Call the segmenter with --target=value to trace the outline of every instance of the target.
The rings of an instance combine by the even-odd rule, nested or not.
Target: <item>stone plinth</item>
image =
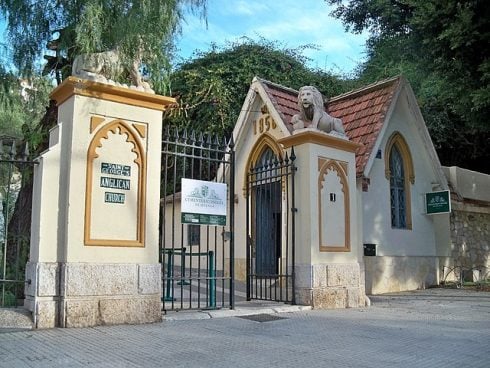
[[[345,138],[311,129],[297,130],[292,136],[279,140],[285,148],[294,147],[296,156],[297,176],[302,178],[296,185],[296,206],[298,210],[296,217],[296,243],[295,286],[297,303],[309,305],[315,308],[343,308],[365,306],[365,297],[362,252],[357,221],[357,204],[355,162],[355,151],[359,145],[349,141]]]
[[[77,327],[107,324],[156,322],[160,320],[161,274],[158,258],[158,233],[162,112],[174,99],[141,92],[136,90],[87,81],[71,77],[52,92],[51,97],[58,103],[58,124],[50,133],[49,149],[41,155],[34,177],[35,185],[30,260],[26,272],[26,279],[31,281],[26,288],[26,306],[33,314],[36,327]]]

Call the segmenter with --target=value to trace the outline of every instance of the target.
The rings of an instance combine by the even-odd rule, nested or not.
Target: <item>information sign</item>
[[[227,184],[221,183],[182,178],[182,182],[181,223],[208,225],[217,225],[224,226],[226,223],[227,207],[226,193],[227,195]]]

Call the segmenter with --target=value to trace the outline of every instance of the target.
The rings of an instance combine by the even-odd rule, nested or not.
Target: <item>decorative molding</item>
[[[141,138],[146,138],[146,132],[147,128],[146,125],[142,124],[133,124],[133,126],[139,134]]]
[[[87,153],[87,166],[85,208],[84,241],[85,245],[90,246],[109,246],[132,247],[145,247],[145,241],[146,201],[146,183],[147,167],[145,150],[135,130],[130,124],[120,119],[116,119],[108,123],[95,134],[89,146]],[[138,174],[137,208],[136,219],[137,223],[136,240],[95,239],[91,237],[91,219],[93,180],[93,162],[98,156],[96,149],[102,147],[102,139],[108,139],[108,132],[115,134],[128,134],[127,142],[131,143],[135,146],[131,151],[136,154],[136,158],[134,162],[139,167]]]
[[[243,191],[244,197],[246,194],[247,178],[251,168],[256,165],[257,160],[258,160],[264,151],[268,148],[270,148],[278,158],[280,160],[282,160],[284,154],[282,149],[279,145],[276,140],[273,136],[266,132],[258,138],[257,142],[254,145],[251,150],[245,166],[244,181],[243,187]]]
[[[56,101],[58,106],[74,95],[78,95],[100,99],[134,106],[147,108],[162,111],[166,110],[169,106],[176,103],[175,99],[171,97],[157,95],[139,91],[134,89],[127,88],[80,79],[76,77],[69,77],[62,82],[50,95],[51,99]]]
[[[347,171],[348,163],[322,158],[319,157],[319,165],[321,162],[321,167],[319,168],[318,185],[318,212],[319,226],[318,230],[319,236],[319,248],[320,252],[350,252],[351,248],[350,239],[350,205],[349,188]],[[323,244],[322,221],[322,194],[321,192],[323,187],[324,177],[329,169],[333,169],[337,174],[340,180],[344,197],[344,236],[345,244],[340,244],[336,246],[327,246]]]
[[[93,133],[97,128],[100,124],[104,122],[105,118],[102,117],[92,116],[90,122],[90,133]]]
[[[339,149],[350,152],[354,152],[362,145],[348,140],[336,137],[327,133],[321,132],[315,129],[308,128],[297,131],[290,136],[279,139],[278,143],[282,144],[284,148],[288,148],[292,146],[297,146],[306,143],[312,143],[320,145]]]

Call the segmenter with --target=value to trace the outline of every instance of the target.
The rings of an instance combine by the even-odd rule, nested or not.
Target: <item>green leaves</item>
[[[306,59],[302,54],[303,49],[313,47],[309,45],[296,49],[287,49],[276,43],[262,39],[257,41],[244,38],[239,42],[231,43],[221,49],[215,46],[208,51],[199,51],[195,53],[194,58],[181,64],[171,76],[172,93],[179,99],[179,106],[169,110],[165,119],[166,123],[183,127],[190,127],[196,130],[209,130],[216,133],[229,135],[236,123],[253,77],[256,76],[297,89],[303,85],[310,84],[317,86],[326,96],[336,95],[344,91],[350,86],[348,81],[343,81],[338,77],[327,72],[311,70],[304,66]]]
[[[344,24],[357,32],[367,29],[373,33],[367,43],[369,59],[358,70],[360,83],[364,84],[397,74],[404,74],[411,83],[419,103],[442,163],[448,165],[454,165],[489,172],[488,163],[490,156],[490,127],[488,123],[488,115],[490,111],[490,71],[488,55],[490,55],[490,33],[488,23],[490,16],[490,2],[482,0],[451,0],[447,1],[429,0],[351,0],[344,6],[342,1],[328,0],[330,4],[335,5],[334,15],[343,20]]]

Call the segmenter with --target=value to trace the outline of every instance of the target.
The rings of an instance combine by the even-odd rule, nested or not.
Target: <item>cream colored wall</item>
[[[312,264],[333,263],[349,263],[359,261],[359,238],[357,232],[357,211],[356,180],[354,154],[345,151],[322,146],[315,144],[311,144],[309,160],[309,179],[312,184],[312,191],[308,188],[303,188],[301,184],[307,181],[303,179],[302,172],[302,162],[298,161],[298,166],[297,177],[302,179],[297,181],[297,193],[301,193],[300,195],[302,199],[297,201],[298,212],[297,215],[303,222],[308,222],[313,222],[315,231],[311,231],[311,244],[316,246],[312,246],[311,255],[311,260]],[[318,210],[318,191],[317,187],[319,171],[318,168],[318,157],[323,157],[334,160],[348,163],[347,177],[349,188],[350,247],[352,248],[347,252],[323,252],[319,250]],[[301,202],[309,199],[311,209],[306,218],[302,219],[301,206]],[[307,227],[298,226],[298,229],[306,229]],[[299,153],[297,155],[299,160]],[[308,224],[304,223],[303,226]]]
[[[56,230],[58,226],[58,207],[59,193],[57,189],[59,185],[60,175],[60,146],[58,143],[62,128],[62,125],[58,125],[50,131],[49,146],[48,150],[43,153],[39,160],[39,164],[34,167],[33,198],[38,198],[39,200],[33,201],[32,208],[31,233],[31,245],[30,262],[57,262],[57,253],[58,233]]]
[[[406,96],[401,94],[381,143],[382,159],[375,159],[369,176],[370,180],[369,191],[362,194],[363,207],[363,243],[373,243],[377,245],[377,256],[434,256],[439,253],[446,254],[448,234],[444,228],[447,215],[437,215],[429,216],[425,214],[424,194],[438,188],[438,179],[435,174],[428,155],[409,109]],[[400,132],[406,141],[412,156],[415,175],[415,184],[410,184],[411,200],[412,230],[391,228],[389,180],[385,176],[385,149],[387,141],[395,131]],[[436,237],[436,230],[440,231]]]
[[[59,107],[59,120],[64,126],[61,150],[61,157],[66,157],[64,166],[60,167],[61,174],[60,187],[60,210],[61,218],[66,218],[66,223],[60,223],[60,238],[65,245],[59,250],[65,255],[60,259],[67,262],[154,263],[158,260],[158,213],[160,179],[161,135],[161,115],[160,111],[75,95],[71,97]],[[84,246],[84,222],[85,204],[86,166],[87,150],[92,137],[89,133],[90,119],[94,114],[111,120],[117,119],[148,124],[147,142],[148,146],[147,165],[147,194],[145,206],[147,210],[145,233],[146,244],[144,248],[93,246]],[[71,125],[71,115],[75,120]]]

